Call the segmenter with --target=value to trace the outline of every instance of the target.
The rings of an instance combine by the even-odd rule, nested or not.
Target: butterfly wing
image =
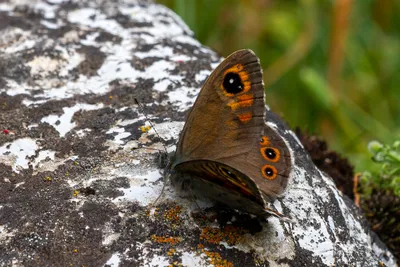
[[[289,151],[283,139],[271,128],[265,124],[265,113],[264,90],[262,79],[262,73],[259,61],[255,54],[249,50],[241,50],[232,54],[217,67],[206,81],[189,114],[177,146],[175,157],[172,163],[172,168],[176,173],[173,177],[173,182],[179,183],[188,179],[199,187],[207,184],[207,189],[200,189],[219,199],[218,192],[232,192],[234,202],[245,200],[262,207],[266,208],[264,196],[270,201],[285,190],[291,165]],[[248,208],[248,203],[241,208]],[[186,179],[188,173],[191,178]]]
[[[219,158],[230,157],[251,151],[250,143],[256,143],[262,133],[264,125],[264,92],[261,69],[258,58],[251,50],[241,50],[234,53],[224,60],[212,73],[205,83],[198,96],[189,114],[182,132],[176,151],[174,165],[188,161],[201,159],[218,161]]]

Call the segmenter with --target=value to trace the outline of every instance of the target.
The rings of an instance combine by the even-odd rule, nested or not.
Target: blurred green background
[[[225,57],[237,49],[250,48],[259,56],[264,70],[267,104],[287,121],[292,128],[298,126],[303,130],[322,136],[328,142],[329,146],[349,159],[359,172],[373,169],[367,147],[368,141],[375,140],[390,144],[395,140],[400,138],[400,1],[396,0],[296,0],[158,0],[179,14],[193,31],[199,41],[215,50]]]

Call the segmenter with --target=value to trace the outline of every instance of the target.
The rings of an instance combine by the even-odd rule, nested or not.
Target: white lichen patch
[[[153,125],[155,129],[151,128],[148,132],[147,134],[150,135],[156,135],[156,132],[163,140],[167,141],[173,139],[177,139],[179,136],[180,132],[183,128],[184,122],[174,121],[168,121],[166,122],[154,124]]]
[[[29,62],[26,64],[30,67],[31,75],[38,75],[38,74],[42,75],[46,75],[51,72],[53,72],[59,69],[60,65],[60,61],[58,60],[53,59],[47,56],[36,56]]]
[[[155,182],[162,179],[161,173],[158,169],[149,171],[144,173],[139,173],[135,167],[136,171],[129,168],[125,170],[120,170],[118,173],[128,178],[130,182],[130,187],[126,189],[120,189],[124,194],[124,196],[116,198],[113,202],[130,202],[135,201],[140,203],[141,205],[146,206],[154,202],[161,193],[162,183],[157,186],[151,185]]]
[[[147,21],[151,22],[153,26],[145,28],[141,27],[137,31],[152,31],[144,37],[140,35],[135,36],[131,33],[137,29],[126,29],[114,20],[108,19],[102,11],[94,8],[85,8],[69,12],[68,21],[84,27],[100,28],[108,32],[116,34],[122,38],[121,44],[102,45],[102,51],[107,55],[102,65],[98,71],[98,75],[92,77],[80,76],[78,80],[65,82],[68,77],[68,72],[77,66],[84,59],[84,55],[78,54],[75,50],[58,47],[61,59],[53,59],[43,56],[33,58],[27,65],[31,67],[31,75],[45,75],[54,71],[60,71],[59,75],[62,79],[58,81],[50,79],[40,80],[36,83],[41,86],[36,88],[23,83],[14,84],[9,80],[9,88],[5,91],[8,95],[29,94],[31,89],[42,89],[43,93],[33,95],[39,103],[43,103],[43,98],[50,99],[63,99],[78,95],[82,95],[90,93],[105,94],[110,89],[108,84],[115,79],[125,80],[134,83],[141,79],[154,79],[156,89],[161,91],[167,88],[167,83],[180,82],[182,75],[169,75],[166,81],[165,71],[174,69],[179,62],[195,59],[183,54],[175,54],[172,49],[156,43],[165,38],[176,38],[180,37],[182,41],[195,40],[187,36],[190,31],[175,14],[166,8],[158,5],[153,5],[149,7],[135,6],[131,8],[121,8],[120,12],[142,22]],[[147,68],[145,72],[137,70],[131,64],[132,50],[144,40],[150,44],[154,44],[154,48],[147,52],[136,51],[135,56],[141,58],[151,57],[153,56],[162,58]],[[25,42],[8,46],[6,53],[13,53],[32,48],[35,43],[27,38]],[[98,47],[96,40],[98,33],[87,34],[85,39],[79,39],[82,44]],[[44,10],[50,19],[53,15],[54,6],[39,2],[34,8]],[[65,43],[78,41],[79,36],[76,31],[65,32],[63,39]],[[159,13],[161,9],[171,17],[162,17],[154,16]],[[197,41],[192,44],[198,46],[200,50],[204,50]],[[28,100],[27,104],[34,105],[36,101]],[[164,24],[166,19],[172,24]],[[178,97],[171,96],[176,101]],[[52,28],[56,25],[47,25]]]
[[[9,242],[10,242],[11,238],[15,235],[16,231],[9,231],[5,225],[0,225],[0,242],[5,244]],[[1,210],[1,205],[0,208]]]
[[[6,143],[0,147],[0,156],[1,162],[11,166],[13,171],[19,173],[20,169],[25,169],[29,168],[30,159],[29,161],[28,157],[34,156],[39,147],[34,139],[28,138],[22,138],[14,141],[10,143]]]
[[[183,266],[194,267],[198,267],[196,266],[203,267],[210,266],[210,265],[209,261],[205,260],[207,259],[207,256],[203,253],[198,254],[200,253],[187,252],[183,252],[181,257],[182,263]]]
[[[52,126],[59,132],[61,138],[62,137],[63,137],[69,132],[76,126],[76,123],[72,121],[72,118],[75,113],[79,111],[87,111],[100,109],[104,106],[103,105],[102,103],[95,105],[77,103],[75,106],[71,107],[64,107],[63,110],[64,113],[61,115],[50,115],[42,118],[41,121],[43,123],[45,122],[50,124]]]
[[[110,129],[105,133],[110,134],[114,134],[114,140],[110,141],[116,144],[123,144],[125,143],[122,139],[129,137],[132,134],[128,132],[126,132],[124,128],[114,127]]]
[[[114,253],[108,260],[105,265],[107,265],[111,267],[118,267],[120,263],[121,259],[120,261],[120,253],[116,252],[118,253]]]
[[[196,74],[195,78],[196,82],[201,83],[205,81],[210,74],[211,72],[208,70],[201,70],[200,72]]]
[[[167,267],[170,265],[169,261],[167,257],[155,255],[151,258],[146,258],[145,261],[145,266],[154,267]]]
[[[168,93],[168,98],[169,98],[168,102],[174,103],[179,109],[179,111],[186,111],[188,108],[188,106],[192,106],[195,101],[197,95],[198,89],[194,88],[179,88],[178,90],[172,91]]]

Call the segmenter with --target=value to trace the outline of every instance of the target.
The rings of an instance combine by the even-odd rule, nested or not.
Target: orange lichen
[[[160,236],[152,235],[151,237],[154,242],[161,243],[168,243],[172,245],[176,245],[176,244],[181,242],[181,238],[179,237]]]
[[[238,243],[243,235],[244,234],[248,232],[245,229],[237,227],[231,225],[227,225],[222,229],[207,227],[202,229],[202,231],[200,235],[200,239],[212,244],[218,244],[223,241],[224,242],[228,243],[230,245],[234,245]]]
[[[203,251],[207,256],[209,259],[209,263],[216,267],[233,267],[233,266],[232,262],[227,261],[227,260],[222,258],[222,256],[218,253],[217,252]]]
[[[179,223],[180,221],[180,215],[182,211],[181,207],[179,206],[174,206],[167,210],[164,214],[164,218],[169,221],[175,224]]]
[[[172,248],[171,247],[167,253],[168,256],[173,256],[176,252],[176,250]]]
[[[212,265],[218,267],[233,267],[233,264],[230,262],[222,258],[222,257],[219,253],[206,250],[203,244],[198,244],[197,247],[200,251],[202,253],[206,255],[211,266]]]

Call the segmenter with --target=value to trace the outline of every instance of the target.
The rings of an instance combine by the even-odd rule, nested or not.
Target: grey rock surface
[[[293,223],[282,222],[272,217],[263,222],[248,215],[215,207],[210,202],[180,198],[168,184],[157,205],[152,205],[160,194],[163,184],[162,171],[157,161],[164,145],[172,152],[187,113],[206,77],[221,60],[214,52],[200,44],[179,17],[166,8],[148,1],[15,0],[0,2],[0,266],[279,266],[395,266],[395,259],[371,231],[356,207],[337,190],[332,180],[315,167],[295,136],[274,113],[267,111],[268,122],[289,142],[295,162],[291,183],[286,193],[273,203],[277,210],[294,219]],[[135,103],[135,98],[139,100],[162,140],[147,126],[149,122]]]

